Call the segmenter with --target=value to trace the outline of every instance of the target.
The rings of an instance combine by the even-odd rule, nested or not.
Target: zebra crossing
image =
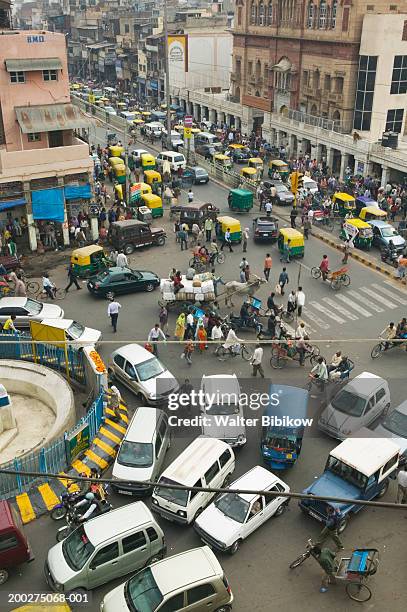
[[[332,327],[338,325],[345,325],[362,319],[377,316],[389,310],[389,314],[396,309],[402,309],[403,306],[407,306],[407,293],[396,287],[389,280],[382,283],[374,283],[354,289],[345,289],[328,297],[324,297],[319,300],[312,300],[306,301],[306,305],[303,309],[301,317],[310,331],[316,333],[321,330],[327,331]]]

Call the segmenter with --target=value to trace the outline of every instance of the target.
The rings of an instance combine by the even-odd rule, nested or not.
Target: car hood
[[[94,344],[98,343],[101,339],[102,337],[102,333],[98,330],[92,328],[86,327],[85,328],[83,333],[77,341],[79,345],[90,344]]]
[[[52,304],[46,304],[44,303],[41,311],[39,314],[41,318],[41,319],[45,319],[50,318],[50,319],[57,318],[63,318],[64,316],[64,312],[62,308],[60,306]]]
[[[129,610],[125,598],[124,592],[124,588],[126,583],[122,583],[122,584],[107,593],[103,599],[103,612],[128,612]]]
[[[402,236],[398,235],[394,235],[396,236],[388,237],[390,238],[384,237],[382,235],[382,239],[388,244],[390,240],[392,240],[395,247],[400,247],[404,246],[406,241],[405,240]]]
[[[138,272],[140,272],[143,280],[155,280],[159,281],[159,278],[157,274],[151,271],[145,270],[138,270]]]
[[[151,228],[151,233],[154,234],[161,234],[166,235],[165,232],[163,228]]]
[[[177,381],[170,371],[166,370],[162,373],[156,377],[140,383],[149,396],[154,398],[157,394],[161,396],[178,390],[179,386]]]
[[[360,499],[360,489],[350,483],[346,482],[338,476],[329,471],[326,471],[318,478],[306,489],[301,493],[308,494],[319,496],[339,497],[351,499]],[[339,503],[338,504],[330,502],[330,505],[341,508],[341,507],[345,507],[349,504]]]
[[[222,415],[222,420],[219,415],[209,415],[205,413],[205,419],[206,423],[202,427],[203,434],[214,438],[221,439],[237,438],[240,435],[246,435],[245,425],[236,422],[239,417],[239,414],[233,415]]]
[[[350,416],[335,409],[330,403],[324,410],[318,420],[318,424],[324,429],[325,425],[334,430],[332,434],[341,439],[345,438],[346,436],[350,435],[348,432],[354,432],[361,428],[361,418]]]
[[[196,521],[196,525],[211,537],[229,546],[238,538],[240,529],[242,524],[226,516],[212,503],[201,514]]]
[[[113,469],[112,473],[113,477],[118,478],[121,480],[129,482],[137,481],[146,482],[151,480],[153,470],[153,466],[147,468],[135,467],[126,466],[118,463],[116,459]]]
[[[66,584],[67,582],[75,577],[76,573],[75,571],[71,569],[65,560],[62,550],[63,542],[60,542],[51,548],[48,552],[47,560],[48,566],[55,582],[62,584]]]

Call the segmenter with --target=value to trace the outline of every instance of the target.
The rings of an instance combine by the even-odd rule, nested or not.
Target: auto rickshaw
[[[248,166],[252,168],[255,168],[259,177],[263,176],[263,171],[264,167],[263,160],[260,158],[250,158],[248,161]]]
[[[355,202],[356,206],[356,210],[355,215],[359,215],[362,209],[366,207],[372,206],[379,207],[378,203],[370,197],[362,196],[357,196]]]
[[[240,150],[246,148],[246,146],[242,144],[238,143],[233,143],[228,146],[229,151],[230,150],[233,151]]]
[[[258,181],[258,174],[256,169],[251,167],[243,167],[240,171],[240,175],[249,180],[254,182]]]
[[[253,194],[251,191],[243,189],[233,189],[229,191],[228,201],[229,205],[229,209],[240,212],[246,212],[253,208]]]
[[[140,126],[144,125],[145,122],[142,119],[138,118],[137,118],[132,121],[132,122],[136,127],[140,127]]]
[[[278,241],[278,247],[280,254],[287,254],[287,248],[289,245],[289,258],[304,258],[304,237],[302,233],[295,229],[291,228],[280,228],[279,232]]]
[[[387,213],[378,207],[374,206],[367,206],[362,209],[358,217],[364,221],[374,220],[379,221],[387,221]]]
[[[215,154],[213,157],[214,163],[218,166],[219,166],[223,168],[231,168],[233,164],[231,158],[223,154]]]
[[[276,160],[271,160],[269,163],[268,174],[269,178],[274,178],[274,174],[277,172],[282,180],[287,180],[290,173],[289,167],[288,167],[287,163],[282,160],[278,159]]]
[[[332,195],[333,208],[333,212],[337,214],[342,217],[353,215],[356,208],[355,198],[352,196],[344,192],[337,192]]]
[[[90,245],[85,247],[73,250],[71,256],[71,262],[75,274],[80,277],[83,278],[94,275],[107,268],[109,264],[103,249],[101,246],[95,245]]]
[[[110,145],[109,148],[110,153],[111,157],[115,157],[120,158],[121,156],[124,152],[124,148],[123,146],[115,145]]]
[[[123,111],[127,110],[127,104],[123,102],[119,102],[116,104],[117,108],[121,111]]]
[[[148,185],[152,185],[156,180],[159,184],[160,183],[162,182],[162,178],[160,173],[158,171],[154,170],[145,170],[144,173],[144,177],[145,181]]]
[[[242,239],[242,233],[240,221],[234,218],[227,216],[217,216],[217,236],[220,241],[224,241],[224,237],[228,228],[230,232],[230,239],[232,243],[240,243]]]
[[[158,196],[151,193],[141,195],[141,200],[145,206],[147,206],[151,211],[153,219],[154,218],[163,216],[163,210],[162,199]]]
[[[340,238],[345,239],[351,239],[356,248],[367,250],[371,249],[373,238],[373,231],[371,226],[366,222],[359,218],[352,219],[346,219],[342,227],[340,234]]]
[[[119,157],[117,157],[111,156],[113,157],[109,157],[108,160],[109,164],[112,169],[117,165],[121,165],[125,163],[124,162],[123,158]]]
[[[141,164],[143,172],[147,170],[154,170],[156,166],[156,162],[154,156],[148,153],[144,153],[140,155]]]
[[[151,112],[149,111],[142,111],[142,113],[141,113],[143,117],[147,120],[149,120],[150,116],[151,116]]]
[[[137,209],[137,219],[148,224],[152,224],[152,211],[146,206],[138,206]]]
[[[118,182],[120,184],[125,184],[126,180],[126,167],[124,163],[120,163],[122,164],[118,164],[114,165],[113,169],[113,173],[115,178]]]

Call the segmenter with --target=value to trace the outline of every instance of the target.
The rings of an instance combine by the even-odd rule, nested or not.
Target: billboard
[[[184,72],[188,73],[188,35],[184,34],[180,35],[168,35],[168,56],[169,66],[174,65],[173,66],[178,68],[183,67]]]

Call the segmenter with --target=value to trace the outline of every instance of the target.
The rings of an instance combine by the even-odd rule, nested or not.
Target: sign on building
[[[188,72],[188,35],[184,34],[180,35],[168,35],[168,60],[170,65],[172,64],[178,68],[183,66],[184,72]]]
[[[70,464],[77,456],[81,454],[90,447],[90,437],[89,424],[86,422],[80,424],[71,432],[65,436],[66,448],[67,459]]]

